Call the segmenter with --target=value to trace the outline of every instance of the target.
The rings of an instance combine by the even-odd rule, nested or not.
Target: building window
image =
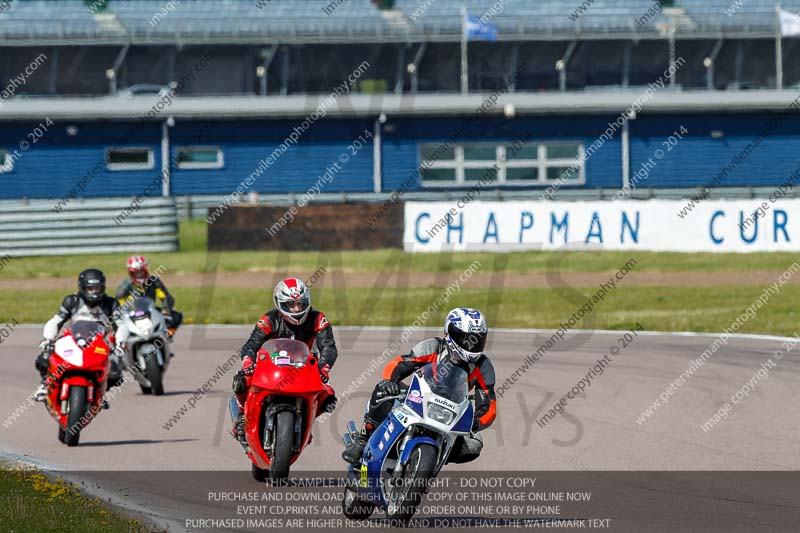
[[[6,173],[12,171],[14,167],[14,161],[11,153],[4,150],[0,150],[0,173]]]
[[[154,168],[154,154],[152,148],[126,148],[112,149],[110,148],[106,150],[106,162],[108,170],[114,171],[131,170],[150,170]]]
[[[224,167],[224,158],[222,149],[218,147],[208,146],[183,146],[176,148],[176,160],[177,168],[182,169],[219,169]]]
[[[502,144],[490,143],[459,144],[448,147],[442,144],[424,144],[420,146],[420,172],[423,186],[432,187],[455,186],[466,186],[479,182],[510,186],[548,185],[556,181],[568,184],[585,184],[584,149],[583,144],[572,142],[524,143],[516,141]]]

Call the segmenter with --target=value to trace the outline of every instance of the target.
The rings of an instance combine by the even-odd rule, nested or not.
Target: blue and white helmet
[[[455,308],[448,313],[444,326],[444,336],[448,349],[453,356],[469,363],[477,361],[482,354],[485,346],[488,332],[487,322],[480,311],[469,308]]]

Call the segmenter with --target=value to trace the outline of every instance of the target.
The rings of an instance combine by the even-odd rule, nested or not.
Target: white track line
[[[720,337],[724,333],[704,332],[672,331],[655,331],[643,330],[636,333],[646,336],[671,336],[694,337],[708,337],[713,338]],[[758,334],[733,333],[728,335],[731,338],[776,341],[796,340],[795,336],[791,337]],[[336,330],[353,331],[379,331],[383,332],[403,329],[403,326],[335,326]],[[528,328],[491,328],[492,331],[515,333],[554,333],[558,328],[550,329]],[[219,329],[225,329],[250,328],[253,324],[183,324],[182,328],[195,327],[201,327]],[[607,334],[617,334],[628,331],[624,329],[614,330],[601,330],[570,329],[569,332],[576,333]],[[44,328],[39,324],[20,324],[14,327],[25,328]],[[441,331],[439,327],[423,327],[419,331]]]

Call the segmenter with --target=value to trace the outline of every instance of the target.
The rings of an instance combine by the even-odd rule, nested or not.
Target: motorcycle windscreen
[[[444,358],[440,361],[436,361],[422,369],[422,375],[434,394],[459,404],[465,401],[468,395],[468,372],[462,366],[455,364],[448,358]]]
[[[54,348],[56,354],[69,364],[76,367],[82,367],[84,363],[83,354],[83,350],[78,346],[73,337],[69,336],[64,336],[56,341]]]
[[[308,346],[304,343],[300,341],[292,339],[271,339],[263,345],[262,349],[269,353],[272,360],[275,365],[293,365],[299,363],[305,363],[311,355]]]
[[[140,319],[145,317],[150,318],[155,307],[153,302],[151,299],[143,297],[137,297],[129,309],[129,316],[134,320]]]
[[[97,322],[79,320],[73,323],[69,329],[75,341],[79,346],[84,347],[90,344],[97,335],[104,335],[106,331],[104,326]]]

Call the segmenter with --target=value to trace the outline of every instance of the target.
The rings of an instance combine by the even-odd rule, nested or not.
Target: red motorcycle
[[[324,400],[334,393],[333,388],[323,383],[318,368],[318,361],[305,343],[290,339],[274,339],[267,342],[257,354],[255,370],[250,381],[249,391],[244,407],[244,423],[247,445],[246,453],[252,463],[252,475],[257,481],[278,483],[288,479],[290,465],[296,461],[302,451],[311,441],[312,425]],[[234,396],[230,403],[232,418],[236,419],[239,410]]]
[[[48,388],[46,407],[59,424],[58,439],[68,446],[78,446],[81,430],[86,427],[102,408],[110,368],[109,347],[104,338],[105,330],[101,323],[87,321],[76,321],[70,329],[66,329],[63,336],[55,342],[54,353],[50,356],[48,375],[46,381]]]

